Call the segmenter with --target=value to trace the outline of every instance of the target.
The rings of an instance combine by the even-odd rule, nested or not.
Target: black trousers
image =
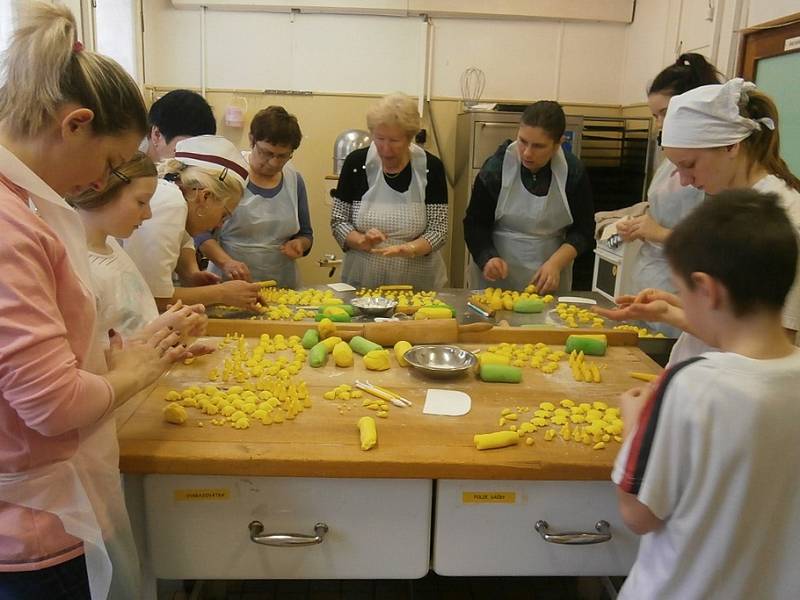
[[[55,566],[35,571],[13,572],[0,572],[0,600],[90,600],[90,593],[85,558],[83,555]]]

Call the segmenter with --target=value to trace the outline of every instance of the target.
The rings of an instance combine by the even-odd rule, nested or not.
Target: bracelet
[[[406,243],[405,246],[409,252],[412,258],[416,256],[416,249],[413,243]]]

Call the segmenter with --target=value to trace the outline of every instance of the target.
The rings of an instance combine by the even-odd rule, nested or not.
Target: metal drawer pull
[[[293,533],[283,533],[263,534],[264,528],[263,524],[259,521],[252,521],[249,525],[249,532],[251,541],[255,543],[269,546],[282,547],[290,547],[305,546],[321,544],[324,540],[329,528],[327,524],[321,522],[315,524],[314,529],[315,535],[309,535]]]
[[[551,543],[573,545],[583,545],[603,543],[611,540],[610,524],[604,520],[600,520],[595,524],[595,528],[598,533],[582,532],[574,532],[552,533],[548,532],[549,526],[545,520],[540,520],[535,523],[535,529],[541,536],[546,541]]]

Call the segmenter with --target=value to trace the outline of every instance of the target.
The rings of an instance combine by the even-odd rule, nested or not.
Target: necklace
[[[389,179],[394,179],[398,177],[398,176],[402,174],[403,170],[400,171],[396,173],[389,173],[385,171],[383,172],[385,177]]]

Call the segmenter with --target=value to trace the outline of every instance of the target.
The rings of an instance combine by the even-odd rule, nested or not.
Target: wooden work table
[[[192,365],[176,365],[149,394],[131,402],[120,416],[121,471],[131,474],[201,474],[205,475],[380,478],[564,480],[607,480],[619,445],[612,441],[603,451],[560,439],[545,442],[543,429],[531,435],[536,443],[487,451],[476,451],[472,435],[500,430],[497,421],[503,408],[529,407],[528,420],[538,403],[568,398],[577,403],[603,401],[615,407],[619,394],[639,383],[628,375],[630,371],[658,372],[659,367],[634,345],[609,346],[607,356],[591,358],[605,365],[602,384],[575,382],[565,359],[552,376],[526,366],[521,384],[492,384],[480,382],[472,372],[458,379],[438,380],[428,378],[409,368],[399,367],[392,355],[392,368],[383,372],[367,371],[358,355],[353,368],[336,368],[331,357],[324,368],[304,367],[295,379],[307,381],[313,405],[294,420],[266,426],[254,420],[248,430],[212,425],[210,417],[190,408],[188,422],[179,426],[164,422],[162,414],[165,392],[194,384],[207,385],[206,373],[223,359],[228,350],[197,359]],[[339,402],[322,399],[324,392],[342,383],[352,385],[356,379],[365,379],[399,393],[414,403],[409,409],[390,406],[388,419],[377,418],[378,446],[367,452],[360,450],[356,422],[360,416],[375,414],[361,405],[361,400],[350,400],[350,409],[340,413]],[[461,417],[423,415],[422,410],[427,388],[457,389],[472,397],[472,411]],[[516,328],[497,328],[483,336],[493,343],[505,339],[519,343],[541,341],[554,344],[555,350],[572,331],[521,330]],[[308,324],[257,324],[265,331],[295,333]],[[467,334],[460,345],[469,350],[485,349],[487,344],[477,342],[481,334]],[[610,332],[611,342],[635,344],[635,336]],[[246,321],[225,323],[231,332],[250,328],[249,335],[256,333]]]

